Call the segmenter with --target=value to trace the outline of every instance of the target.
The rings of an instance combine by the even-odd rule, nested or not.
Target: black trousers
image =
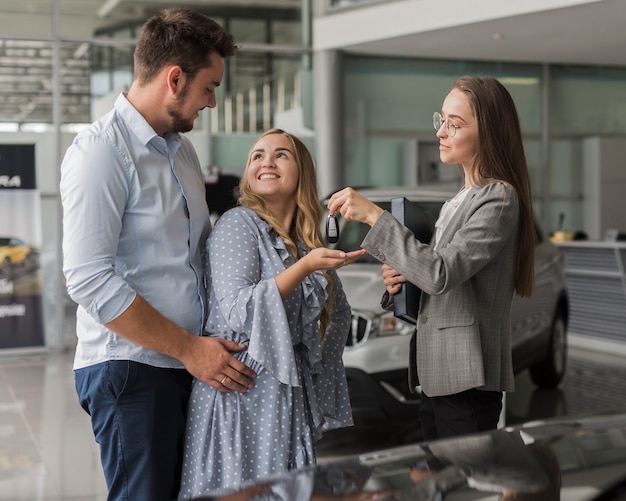
[[[429,397],[422,392],[420,398],[420,415],[424,437],[424,440],[433,440],[439,438],[449,437],[496,429],[502,408],[503,392],[483,391],[475,389],[471,389],[460,393],[445,396]]]

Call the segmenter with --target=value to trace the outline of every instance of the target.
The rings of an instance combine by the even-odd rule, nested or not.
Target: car
[[[12,267],[26,264],[32,251],[31,247],[25,244],[25,242],[18,238],[12,237],[0,237],[0,276],[4,277],[8,276],[11,272]]]
[[[417,419],[419,412],[419,394],[410,392],[407,379],[409,344],[414,325],[395,317],[393,312],[383,309],[380,301],[385,289],[381,274],[381,263],[368,253],[355,262],[337,271],[352,309],[352,323],[343,357],[355,420],[362,422],[383,421],[389,419]],[[561,382],[566,370],[567,348],[567,328],[569,305],[561,252],[550,240],[540,224],[536,222],[537,244],[535,250],[535,289],[531,298],[514,297],[512,308],[512,346],[514,370],[516,374],[528,369],[533,383],[542,388],[554,388]],[[402,197],[419,206],[435,220],[444,202],[455,195],[455,191],[404,187],[358,189],[360,193],[386,210],[390,210],[391,200]],[[370,227],[365,224],[338,219],[340,236],[338,243],[328,246],[348,250],[358,249]]]
[[[292,471],[253,483],[221,497],[198,497],[195,501],[221,500],[278,501],[335,500],[412,500],[419,501],[443,499],[447,501],[550,500],[585,501],[614,501],[626,499],[626,413],[541,420],[485,432],[389,448],[320,462],[313,467]]]

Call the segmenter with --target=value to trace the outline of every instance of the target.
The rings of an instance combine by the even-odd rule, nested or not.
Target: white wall
[[[592,240],[597,239],[603,239],[607,228],[616,229],[626,234],[626,137],[591,137],[583,140],[583,215],[584,229]]]

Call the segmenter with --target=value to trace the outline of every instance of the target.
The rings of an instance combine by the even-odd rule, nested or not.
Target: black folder
[[[403,197],[391,199],[391,214],[399,221],[411,230],[418,241],[425,243],[429,243],[432,237],[434,230],[434,222],[432,217],[418,205],[411,202],[407,199]],[[400,291],[394,295],[393,300],[394,316],[403,320],[414,324],[416,323],[421,291],[418,287],[408,281],[403,283]]]

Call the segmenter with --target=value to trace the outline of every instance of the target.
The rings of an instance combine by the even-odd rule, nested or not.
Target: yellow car
[[[11,266],[14,266],[24,264],[32,251],[31,247],[27,245],[21,240],[17,238],[0,237],[0,275],[4,275],[10,271]]]

